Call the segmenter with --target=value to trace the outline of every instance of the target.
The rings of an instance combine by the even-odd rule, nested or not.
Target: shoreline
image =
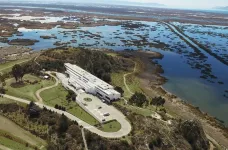
[[[200,107],[196,106],[192,104],[186,99],[181,98],[174,94],[164,87],[164,84],[168,82],[168,79],[161,74],[163,74],[165,70],[163,69],[161,65],[158,66],[162,68],[160,68],[158,69],[163,71],[162,73],[158,72],[155,73],[159,75],[157,76],[164,78],[164,80],[162,80],[161,84],[156,87],[159,90],[160,90],[159,87],[162,90],[157,92],[164,93],[164,94],[165,97],[172,101],[177,101],[181,102],[186,105],[190,107],[196,111],[198,111],[203,115],[205,116],[203,117],[209,117],[216,120],[214,121],[223,125],[224,125],[225,128],[228,128],[228,126],[224,124],[226,124],[226,122],[214,116],[209,114],[206,112],[201,110]],[[156,55],[154,59],[152,57],[152,60],[156,59],[160,59],[161,58],[156,58]],[[156,53],[158,53],[157,51]]]
[[[167,102],[173,104],[171,105],[180,105],[178,106],[183,108],[181,109],[185,112],[190,111],[188,112],[192,114],[192,118],[191,116],[185,118],[192,119],[195,118],[198,120],[200,120],[203,126],[205,133],[207,133],[207,135],[218,142],[224,149],[228,147],[227,143],[228,139],[228,127],[223,120],[221,120],[218,118],[206,112],[201,110],[200,107],[198,107],[192,104],[187,100],[185,100],[172,93],[167,90],[169,89],[165,89],[163,85],[167,82],[168,82],[168,78],[164,83],[159,86],[156,86],[156,89],[153,89],[159,93],[159,95],[166,99],[167,101],[166,100],[165,108],[168,108],[169,112],[171,109],[172,111],[176,113],[178,118],[180,116],[184,118],[182,114],[181,113],[177,114],[177,110],[176,108],[174,111],[172,110],[173,108],[172,106],[168,106],[171,104],[166,105],[168,103]],[[221,142],[220,140],[216,140],[219,138],[217,136],[215,139],[213,135],[215,130],[213,129],[218,129],[222,131],[218,131],[222,134],[222,137],[220,134],[220,137],[222,140],[224,135],[225,139],[223,140],[227,142]],[[161,76],[163,77],[160,73],[159,76]]]
[[[215,140],[222,146],[227,148],[228,146],[228,128],[223,124],[215,117],[207,113],[200,110],[200,108],[193,105],[189,102],[188,102],[173,94],[163,87],[163,85],[167,82],[168,82],[166,78],[162,76],[161,72],[159,71],[163,70],[161,65],[156,65],[158,64],[154,62],[154,60],[162,58],[160,53],[151,51],[150,53],[154,56],[150,56],[148,52],[146,51],[132,51],[127,53],[133,54],[131,55],[133,56],[129,58],[135,60],[140,59],[140,69],[141,69],[138,73],[134,74],[139,78],[140,82],[140,87],[145,94],[152,98],[153,97],[161,96],[166,99],[165,107],[169,113],[175,116],[176,118],[190,120],[195,119],[200,121],[204,129],[205,133],[213,139],[217,139]]]

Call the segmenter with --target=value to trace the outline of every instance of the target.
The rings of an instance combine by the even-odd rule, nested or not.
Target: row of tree
[[[66,108],[57,104],[56,103],[55,108],[63,111],[66,111]]]
[[[156,106],[156,111],[157,109],[157,107],[160,106],[164,106],[165,102],[165,99],[161,97],[157,97],[153,98],[151,102],[149,102],[149,101],[146,96],[142,93],[137,92],[135,93],[131,96],[131,97],[128,102],[129,102],[129,104],[138,106],[139,107],[148,106],[149,103],[152,105]]]
[[[0,73],[0,94],[5,94],[5,90],[4,87],[5,83],[5,79],[4,75]]]

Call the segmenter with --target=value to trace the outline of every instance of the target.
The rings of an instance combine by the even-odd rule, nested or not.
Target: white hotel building
[[[119,99],[121,96],[122,95],[118,92],[114,90],[114,87],[100,79],[88,72],[81,68],[76,65],[73,65],[69,63],[65,63],[66,71],[66,72],[69,76],[69,78],[68,83],[72,86],[77,90],[81,89],[88,93],[95,95],[110,102],[111,101]]]

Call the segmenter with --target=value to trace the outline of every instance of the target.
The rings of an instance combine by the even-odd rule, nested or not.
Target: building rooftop
[[[66,66],[70,68],[75,71],[83,77],[84,78],[80,80],[85,80],[85,82],[89,82],[104,90],[108,89],[112,89],[114,87],[112,86],[111,85],[107,83],[95,76],[81,68],[76,65],[73,65],[69,63],[65,63],[65,67]]]

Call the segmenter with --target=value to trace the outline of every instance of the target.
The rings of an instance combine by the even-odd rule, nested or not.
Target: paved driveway
[[[36,102],[35,104],[39,106],[41,108],[45,107],[49,110],[53,111],[61,115],[63,114],[71,120],[76,121],[77,121],[79,125],[83,126],[84,128],[89,130],[90,131],[99,135],[106,138],[120,138],[127,135],[131,132],[131,127],[130,123],[126,120],[124,115],[113,107],[114,106],[107,106],[113,109],[110,110],[114,111],[111,113],[116,113],[116,115],[120,117],[117,118],[117,121],[121,124],[121,128],[119,131],[115,132],[106,132],[102,131],[87,123],[83,121],[78,118],[67,112],[62,111],[46,105]],[[23,103],[28,104],[31,102],[28,100],[23,99],[8,95],[4,95],[0,94],[2,96],[9,99],[19,102]]]

